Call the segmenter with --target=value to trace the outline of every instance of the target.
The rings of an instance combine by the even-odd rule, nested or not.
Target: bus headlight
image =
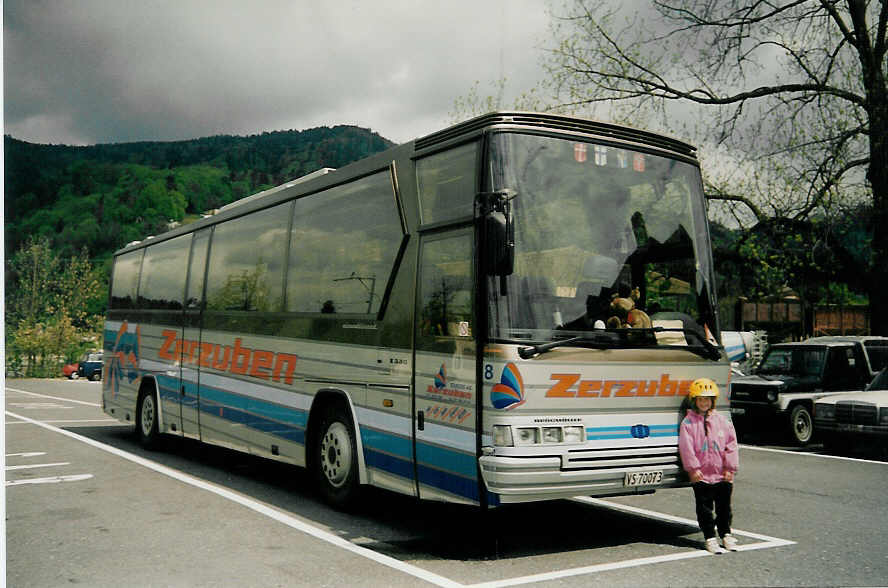
[[[563,435],[561,427],[544,427],[542,430],[542,435],[543,443],[561,443],[563,439]]]
[[[532,427],[514,427],[507,425],[493,425],[492,428],[494,445],[502,447],[540,445],[538,444],[581,444],[585,442],[585,430],[583,426],[566,426]]]
[[[564,441],[567,443],[575,443],[577,444],[585,442],[584,435],[584,428],[581,426],[568,426],[563,428],[564,434]]]
[[[540,431],[536,428],[517,428],[517,445],[528,445],[540,443]]]
[[[513,440],[510,426],[506,425],[493,425],[493,438],[495,446],[513,446]]]

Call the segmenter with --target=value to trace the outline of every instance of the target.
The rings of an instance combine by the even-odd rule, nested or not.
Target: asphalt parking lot
[[[322,585],[390,586],[641,585],[881,585],[888,576],[888,551],[882,547],[888,534],[888,511],[882,499],[888,464],[868,455],[825,456],[817,446],[804,450],[763,442],[741,447],[741,471],[735,491],[735,533],[741,541],[741,551],[714,557],[701,550],[690,489],[662,490],[653,495],[602,500],[586,498],[506,507],[483,513],[471,508],[424,502],[380,491],[369,491],[359,511],[342,514],[317,500],[304,470],[189,441],[173,440],[160,452],[146,452],[133,440],[130,428],[107,418],[100,410],[100,384],[86,381],[16,380],[6,382],[6,430],[7,584],[13,586],[57,586],[75,584],[94,586],[245,586]]]

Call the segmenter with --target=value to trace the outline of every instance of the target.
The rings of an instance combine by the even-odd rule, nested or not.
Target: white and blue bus
[[[212,216],[116,251],[104,335],[103,409],[111,416],[132,423],[143,446],[153,447],[161,435],[186,437],[309,468],[328,502],[341,507],[353,502],[366,484],[421,498],[487,506],[583,495],[599,496],[642,493],[686,484],[677,449],[680,407],[692,380],[708,376],[726,391],[730,367],[719,339],[711,249],[699,165],[693,147],[676,139],[610,124],[547,114],[500,112],[475,118],[336,170],[325,170],[234,203]]]

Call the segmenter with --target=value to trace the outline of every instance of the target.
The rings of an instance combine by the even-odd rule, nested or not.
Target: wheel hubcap
[[[344,424],[340,422],[334,422],[328,428],[321,440],[320,449],[321,467],[328,482],[335,487],[340,487],[345,483],[352,465],[352,454],[350,437]]]
[[[146,436],[150,435],[152,431],[155,415],[153,397],[149,394],[144,397],[142,405],[141,416],[141,425],[143,434]]]
[[[796,419],[795,428],[797,437],[802,440],[806,440],[809,438],[811,430],[811,425],[810,420],[806,413],[799,413]]]

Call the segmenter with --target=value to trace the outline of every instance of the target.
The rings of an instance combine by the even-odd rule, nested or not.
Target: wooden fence
[[[803,308],[801,301],[795,298],[787,298],[777,301],[755,302],[741,299],[737,303],[734,315],[734,329],[744,331],[763,330],[767,332],[769,341],[800,340],[813,336],[834,335],[870,335],[870,315],[868,306],[819,305],[812,308]]]

